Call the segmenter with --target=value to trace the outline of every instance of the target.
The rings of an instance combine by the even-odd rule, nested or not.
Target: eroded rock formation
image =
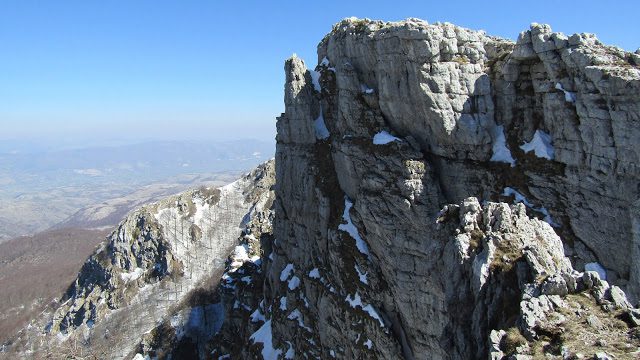
[[[285,113],[278,119],[274,251],[265,276],[266,299],[273,312],[269,325],[283,355],[289,342],[296,351],[311,357],[368,358],[482,358],[491,352],[489,333],[514,327],[530,341],[560,341],[543,331],[542,313],[555,307],[548,302],[577,293],[590,296],[579,271],[597,269],[601,277],[626,289],[635,302],[638,289],[634,203],[638,200],[639,103],[640,75],[638,55],[601,44],[594,36],[584,34],[567,37],[537,23],[520,35],[516,43],[447,24],[431,24],[413,19],[397,23],[349,19],[339,22],[318,46],[318,66],[311,70],[296,56],[286,62]],[[456,232],[435,221],[446,203],[459,204],[460,217]],[[611,293],[622,293],[607,283],[590,304],[597,308],[598,301],[612,301]],[[489,203],[483,208],[470,196],[486,201],[519,202],[518,207]],[[634,352],[638,341],[626,338]],[[547,304],[530,314],[533,304]],[[522,354],[536,354],[534,346]]]

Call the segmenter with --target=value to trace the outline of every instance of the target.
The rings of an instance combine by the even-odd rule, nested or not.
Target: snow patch
[[[295,351],[290,341],[285,342],[287,343],[289,347],[286,353],[285,354],[285,359],[294,359],[295,357]]]
[[[529,207],[533,207],[533,205],[520,193],[514,189],[510,187],[505,187],[502,195],[505,196],[514,196],[516,204],[518,202],[522,202],[525,206]]]
[[[585,264],[585,271],[589,271],[596,272],[599,276],[601,280],[606,280],[607,276],[606,275],[606,271],[602,265],[596,262],[591,262],[593,263],[589,263]]]
[[[559,227],[560,225],[554,222],[551,216],[548,211],[545,207],[536,207],[531,203],[520,193],[516,190],[510,187],[505,187],[502,196],[514,196],[514,202],[516,203],[521,202],[527,207],[539,212],[543,214],[544,216],[543,220],[553,227]]]
[[[261,308],[257,308],[250,316],[250,319],[252,323],[255,323],[261,321],[266,321],[264,314],[263,315],[260,309]]]
[[[351,296],[352,295],[347,295],[346,299],[345,300],[354,308],[359,307],[357,306],[362,307],[362,303],[360,295],[356,292],[352,299]]]
[[[357,229],[353,223],[350,216],[350,210],[354,204],[345,196],[345,208],[343,214],[343,219],[347,224],[340,224],[338,229],[347,232],[356,242],[356,246],[360,252],[370,258],[370,254],[368,246],[365,241],[361,238]]]
[[[308,71],[310,72],[311,77],[314,88],[317,92],[321,92],[322,90],[321,86],[319,81],[321,73],[317,71],[312,70]]]
[[[310,332],[312,332],[311,328],[310,328],[306,326],[305,325],[303,321],[303,317],[301,313],[298,309],[296,309],[291,312],[287,318],[287,319],[292,320],[297,320],[298,326]]]
[[[137,280],[143,274],[144,270],[138,267],[137,267],[131,272],[125,273],[121,273],[120,275],[122,280],[126,283]]]
[[[352,299],[351,295],[349,295],[344,299],[349,303],[352,308],[360,307],[364,311],[369,314],[369,316],[379,321],[381,327],[384,327],[384,323],[379,315],[372,305],[364,305],[360,296],[357,292],[356,292]]]
[[[368,94],[373,94],[375,92],[374,89],[370,88],[366,85],[365,84],[361,84],[361,89],[363,93]]]
[[[368,284],[368,280],[367,277],[368,273],[366,272],[361,271],[357,264],[354,264],[355,269],[358,274],[359,279],[362,283],[367,284]]]
[[[285,281],[289,278],[290,274],[293,272],[294,268],[293,264],[289,262],[281,272],[280,277],[280,281],[284,282]]]
[[[283,296],[283,297],[280,298],[280,307],[279,305],[280,310],[285,311],[287,310],[287,298]]]
[[[318,279],[320,278],[319,269],[317,268],[315,268],[311,270],[308,275],[309,277],[314,279]]]
[[[273,348],[273,341],[271,324],[271,320],[268,320],[254,333],[250,336],[250,340],[251,340],[255,343],[263,343],[262,356],[264,360],[277,360],[283,351]]]
[[[297,288],[300,284],[300,279],[296,276],[294,276],[289,280],[288,285],[289,290],[293,290]]]
[[[235,247],[231,255],[232,261],[229,272],[234,272],[240,267],[244,264],[244,262],[251,260],[248,255],[247,247],[244,245],[240,245]]]
[[[329,138],[330,137],[330,133],[327,127],[326,126],[323,115],[323,111],[321,107],[320,109],[320,113],[318,117],[314,122],[315,135],[317,139],[321,140],[325,140]]]
[[[367,340],[364,344],[368,349],[372,349],[373,344],[372,341],[373,340],[368,339]]]
[[[566,102],[575,103],[577,98],[575,92],[570,92],[564,89],[561,83],[556,83],[555,87],[557,90],[561,90],[564,93]]]
[[[495,127],[494,134],[494,142],[492,148],[493,154],[489,161],[507,163],[511,165],[511,167],[515,167],[515,161],[513,158],[511,153],[506,144],[506,139],[504,133],[504,127],[501,125]]]
[[[554,160],[554,149],[551,143],[551,136],[547,133],[543,131],[538,129],[535,133],[531,141],[520,146],[521,149],[526,153],[533,151],[536,156],[540,158],[545,158],[549,160]]]
[[[373,144],[376,145],[382,145],[387,144],[394,141],[400,141],[402,140],[398,138],[383,130],[373,136]]]
[[[368,313],[371,317],[379,321],[381,327],[384,327],[384,323],[381,318],[379,314],[377,312],[373,307],[373,306],[369,304],[364,307],[363,310]]]

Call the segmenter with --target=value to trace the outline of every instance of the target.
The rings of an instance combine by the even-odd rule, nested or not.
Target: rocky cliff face
[[[221,328],[224,317],[224,308],[216,289],[228,255],[238,245],[241,232],[264,223],[263,212],[269,210],[273,201],[274,164],[271,160],[235,182],[220,188],[204,188],[186,192],[140,208],[129,214],[96,252],[86,262],[65,296],[50,314],[45,314],[21,333],[12,346],[13,356],[43,358],[48,354],[71,356],[93,355],[102,358],[129,358],[139,351],[155,354],[185,354],[204,358],[206,341]]]
[[[592,351],[575,347],[548,329],[547,315],[571,308],[567,296],[582,296],[593,308],[628,309],[620,288],[608,284],[605,279],[626,289],[635,301],[638,292],[636,218],[638,188],[640,56],[601,44],[593,35],[564,36],[543,25],[532,25],[515,43],[446,24],[432,25],[413,19],[397,23],[351,19],[339,22],[318,46],[319,66],[310,71],[298,57],[286,61],[285,112],[277,121],[276,193],[273,253],[265,271],[265,301],[273,311],[267,325],[274,338],[268,343],[284,355],[289,346],[307,357],[370,358],[479,358],[518,353],[532,355]],[[638,343],[622,330],[623,350],[606,349],[611,353],[636,351]],[[518,351],[499,346],[505,333],[510,339],[525,336]],[[573,270],[598,270],[598,283],[593,283],[593,272],[580,273]],[[520,203],[515,207],[490,201]]]

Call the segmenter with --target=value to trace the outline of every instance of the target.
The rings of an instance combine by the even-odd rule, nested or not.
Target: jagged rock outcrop
[[[28,328],[15,342],[16,357],[44,357],[47,352],[56,355],[77,356],[69,353],[68,344],[73,343],[76,351],[105,358],[129,358],[140,350],[148,349],[180,354],[185,351],[204,358],[207,352],[206,343],[220,328],[224,319],[224,310],[215,290],[225,266],[228,255],[238,244],[238,237],[242,231],[259,225],[263,212],[269,210],[273,201],[274,164],[273,160],[260,166],[239,180],[220,188],[203,188],[186,192],[143,207],[130,213],[85,264],[58,307],[38,320],[48,322],[44,330],[37,324]]]
[[[584,293],[584,276],[572,270],[598,270],[601,277],[627,290],[634,303],[638,289],[635,230],[638,174],[639,96],[640,76],[638,56],[600,43],[591,35],[564,36],[536,23],[521,35],[516,43],[447,24],[431,25],[416,19],[396,23],[351,19],[340,21],[318,46],[319,66],[311,70],[296,56],[286,61],[285,112],[277,121],[276,193],[273,252],[265,263],[265,307],[272,310],[259,334],[269,332],[268,352],[284,355],[288,349],[308,357],[438,359],[484,358],[492,353],[490,335],[502,342],[501,331],[526,335],[526,344],[560,339],[543,332],[547,312],[559,313],[557,300]],[[452,228],[435,222],[444,204],[459,204],[462,221]],[[623,292],[607,284],[598,293],[591,304]],[[519,202],[518,207],[488,203],[482,210],[477,201],[463,200],[471,196],[487,201]],[[638,343],[627,328],[624,340],[635,352]],[[522,356],[541,355],[532,349],[510,349]],[[547,224],[529,217],[543,218]]]

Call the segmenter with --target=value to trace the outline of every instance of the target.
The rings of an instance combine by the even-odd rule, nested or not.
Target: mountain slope
[[[171,197],[135,210],[126,217],[101,246],[85,263],[77,278],[52,314],[46,314],[14,341],[13,349],[22,357],[37,357],[48,352],[55,354],[68,353],[70,344],[82,343],[77,350],[100,357],[115,358],[127,358],[134,353],[144,336],[169,317],[187,301],[215,275],[221,276],[228,253],[236,246],[240,231],[254,214],[270,204],[272,197],[270,190],[273,180],[273,161],[259,167],[235,182],[220,188],[202,188]],[[220,314],[215,308],[208,308],[211,315]]]
[[[0,283],[3,289],[0,295],[0,335],[0,343],[4,343],[9,337],[27,324],[29,320],[45,309],[48,304],[58,298],[75,278],[78,270],[86,259],[109,232],[108,230],[92,230],[73,228],[65,228],[47,231],[26,237],[21,237],[0,243]]]

